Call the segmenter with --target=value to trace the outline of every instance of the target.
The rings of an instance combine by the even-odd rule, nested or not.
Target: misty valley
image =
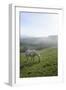
[[[42,37],[30,37],[26,36],[21,38],[20,39],[20,51],[23,52],[27,49],[34,49],[39,50],[47,48],[51,48],[49,47],[53,48],[57,48],[57,44],[58,46],[57,42],[58,36],[54,36]]]

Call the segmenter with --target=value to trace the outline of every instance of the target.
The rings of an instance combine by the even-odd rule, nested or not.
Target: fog
[[[21,38],[20,39],[20,45],[22,48],[23,49],[29,49],[27,48],[32,49],[36,49],[40,50],[41,49],[53,47],[53,48],[57,48],[58,42],[58,36],[57,35],[55,36],[42,37],[27,37],[23,38],[25,37]]]

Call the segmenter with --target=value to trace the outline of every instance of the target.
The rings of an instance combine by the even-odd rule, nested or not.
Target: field
[[[57,48],[47,48],[43,49],[37,50],[40,54],[40,61],[39,63],[37,58],[36,56],[33,62],[30,58],[29,58],[28,62],[23,52],[21,53],[20,54],[20,78],[27,77],[41,77],[45,76],[43,77],[48,76],[57,76],[58,74],[58,58],[57,53],[58,55],[57,51]]]

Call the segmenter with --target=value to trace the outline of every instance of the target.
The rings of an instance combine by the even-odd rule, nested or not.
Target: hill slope
[[[37,51],[39,52],[41,57],[40,56],[41,60],[40,58],[40,63],[38,63],[38,61],[37,56],[34,61],[34,62],[30,60],[32,59],[30,59],[27,61],[25,56],[24,53],[21,53],[20,56],[20,66],[23,66],[21,67],[20,68],[20,75],[21,79],[23,77],[34,77],[47,76],[57,76],[58,74],[58,62],[57,58],[58,60],[57,55],[57,48],[47,48],[45,49]]]

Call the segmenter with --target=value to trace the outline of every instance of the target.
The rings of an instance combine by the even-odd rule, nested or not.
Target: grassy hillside
[[[40,53],[40,63],[38,63],[38,60],[36,56],[34,61],[31,61],[30,57],[28,61],[27,60],[25,56],[24,53],[21,53],[20,56],[20,75],[21,79],[23,77],[34,77],[47,76],[57,76],[58,74],[58,62],[57,58],[58,60],[57,53],[57,48],[47,48],[45,49],[37,51]]]

